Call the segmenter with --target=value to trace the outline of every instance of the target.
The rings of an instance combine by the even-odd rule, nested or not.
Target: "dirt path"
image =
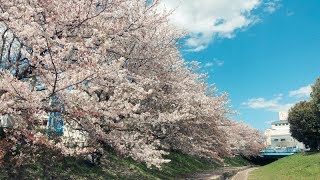
[[[234,176],[230,179],[232,180],[247,180],[248,178],[249,173],[254,170],[258,168],[255,167],[254,168],[250,168],[239,172]]]
[[[180,179],[193,180],[219,180],[228,178],[235,174],[236,172],[241,171],[250,167],[246,166],[243,166],[245,167],[226,167],[210,171],[206,171],[201,173],[197,173],[186,176],[188,177],[186,177]]]

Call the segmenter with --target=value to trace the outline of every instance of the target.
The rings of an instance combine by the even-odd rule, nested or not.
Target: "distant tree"
[[[258,156],[261,150],[265,148],[264,141],[265,143],[266,137],[258,130],[253,128],[242,122],[235,121],[233,120],[228,120],[225,125],[221,127],[226,133],[227,143],[229,147],[230,145],[231,154],[234,155],[239,155],[247,157],[256,156]]]
[[[320,78],[318,78],[315,83],[312,87],[312,91],[310,95],[314,104],[315,104],[319,112],[320,110]]]
[[[303,142],[306,146],[307,147],[311,149],[311,151],[315,151],[319,150],[320,144],[320,127],[319,114],[317,110],[317,106],[311,101],[301,101],[291,108],[289,112],[289,116],[288,118],[290,125],[290,131],[293,137],[297,139],[298,141]]]

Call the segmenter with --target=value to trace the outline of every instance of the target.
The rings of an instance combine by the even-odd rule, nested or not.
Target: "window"
[[[274,139],[274,141],[278,141],[278,139]]]
[[[285,141],[285,139],[281,139],[281,141]]]

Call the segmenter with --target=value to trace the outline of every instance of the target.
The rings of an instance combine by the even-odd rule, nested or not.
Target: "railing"
[[[291,155],[297,153],[301,151],[299,148],[293,147],[284,147],[280,148],[267,148],[261,151],[260,150],[260,155],[265,156],[286,156]]]

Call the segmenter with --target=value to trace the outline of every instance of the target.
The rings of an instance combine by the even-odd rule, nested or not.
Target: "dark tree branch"
[[[7,26],[3,33],[1,37],[2,39],[2,45],[0,55],[0,62],[1,64],[2,60],[4,53],[3,55],[4,51],[6,42],[6,36],[5,38],[6,33],[10,30],[7,28]]]
[[[17,94],[20,99],[26,101],[26,100],[17,90],[11,83],[9,83],[10,85],[14,90],[16,94]]]
[[[54,78],[53,88],[50,96],[54,96],[56,90],[58,78],[58,74],[56,66],[54,62],[53,58],[49,44],[47,37],[46,40],[46,44],[47,46],[50,59],[51,62],[54,70],[55,80]]]
[[[79,84],[87,80],[91,80],[95,78],[90,78],[94,76],[94,74],[90,74],[92,75],[89,75],[83,79],[77,82],[64,87],[57,90],[54,92],[58,92],[66,89]]]
[[[8,53],[7,58],[10,63],[11,63],[10,57],[11,53],[12,46],[16,37],[15,36],[14,34],[13,37],[9,45]],[[20,49],[19,50],[20,52]]]

